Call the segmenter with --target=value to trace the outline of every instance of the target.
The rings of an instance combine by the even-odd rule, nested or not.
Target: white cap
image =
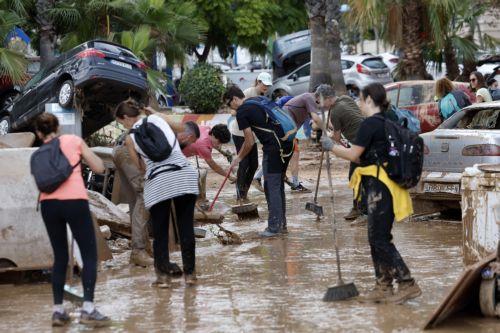
[[[272,86],[273,85],[272,78],[270,74],[266,72],[262,72],[258,75],[257,80],[257,81],[261,81],[264,85],[268,86]]]

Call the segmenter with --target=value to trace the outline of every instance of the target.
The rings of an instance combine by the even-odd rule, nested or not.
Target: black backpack
[[[387,119],[380,115],[375,116],[384,119],[385,133],[388,144],[387,156],[385,160],[376,162],[379,166],[383,166],[389,177],[391,179],[405,189],[409,189],[417,185],[420,179],[422,173],[424,145],[423,140],[419,135],[414,133],[407,128],[403,127],[392,121]],[[388,162],[384,167],[382,162]]]
[[[144,118],[141,124],[136,128],[129,131],[133,133],[137,144],[149,159],[155,162],[161,162],[169,157],[173,148],[168,141],[163,131],[156,125],[147,121],[147,118]],[[177,139],[175,139],[174,146],[175,146]]]
[[[31,172],[34,177],[38,190],[44,193],[52,193],[69,178],[72,173],[74,168],[79,165],[81,161],[79,161],[76,165],[72,166],[60,148],[60,142],[59,138],[55,138],[44,144],[32,154],[30,162]]]

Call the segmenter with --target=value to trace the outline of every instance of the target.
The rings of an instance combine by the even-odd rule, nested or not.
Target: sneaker
[[[399,283],[397,292],[391,297],[386,300],[390,303],[401,304],[408,300],[415,298],[421,295],[422,291],[415,280],[404,282]]]
[[[364,226],[368,224],[368,216],[366,215],[361,215],[349,224],[352,226]]]
[[[156,279],[152,284],[151,286],[156,288],[165,289],[169,288],[170,286],[170,279],[168,275],[163,273],[156,272]]]
[[[261,181],[260,177],[259,179],[255,179],[252,181],[252,185],[258,190],[261,192],[264,192],[264,189],[261,182]]]
[[[188,274],[184,275],[185,283],[187,286],[191,286],[196,285],[197,281],[197,277],[195,273],[191,273],[193,274]]]
[[[360,216],[361,214],[361,213],[357,208],[353,207],[350,212],[346,215],[344,217],[345,220],[354,220]]]
[[[71,319],[69,315],[65,312],[62,313],[57,311],[53,313],[52,318],[52,326],[55,327],[60,327],[64,326],[69,323]]]
[[[102,314],[96,309],[95,309],[90,313],[89,313],[83,310],[81,310],[80,321],[80,323],[91,326],[96,327],[103,327],[108,325],[111,323],[111,319],[108,317]]]
[[[148,253],[144,250],[140,249],[141,250],[135,249],[137,250],[132,250],[130,257],[130,264],[136,265],[142,267],[147,267],[153,265],[154,261]]]
[[[267,227],[264,231],[259,233],[259,236],[263,238],[269,238],[279,236],[279,233],[277,232],[271,232]]]
[[[296,186],[293,186],[292,184],[291,189],[292,193],[311,193],[311,190],[310,190],[306,188],[300,183]]]
[[[392,284],[388,285],[384,285],[377,283],[376,283],[375,287],[367,293],[358,297],[358,301],[363,302],[371,302],[378,303],[386,301],[391,297],[394,295],[393,288]]]
[[[294,185],[292,181],[290,181],[288,177],[285,177],[284,182],[289,186],[292,188],[294,187]]]

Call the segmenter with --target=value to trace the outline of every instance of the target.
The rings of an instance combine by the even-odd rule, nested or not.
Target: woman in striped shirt
[[[152,220],[154,241],[153,245],[155,266],[157,281],[153,284],[159,287],[169,287],[169,279],[168,270],[169,264],[168,237],[170,214],[173,202],[175,206],[176,220],[180,238],[183,266],[186,284],[194,284],[196,280],[195,269],[195,240],[193,226],[194,207],[198,193],[198,176],[196,171],[182,153],[181,146],[196,140],[196,129],[191,126],[184,126],[184,130],[176,135],[164,116],[158,112],[147,117],[147,122],[155,125],[162,131],[172,148],[172,152],[165,160],[158,162],[152,161],[137,144],[133,133],[126,137],[126,142],[131,158],[139,168],[145,171],[144,196],[145,207],[150,211]],[[128,129],[138,128],[142,122],[140,115],[142,110],[139,104],[131,99],[118,104],[115,115],[118,122]]]

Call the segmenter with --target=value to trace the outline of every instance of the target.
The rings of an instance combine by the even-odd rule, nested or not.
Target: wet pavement
[[[129,250],[116,255],[111,262],[104,263],[99,273],[96,294],[96,303],[102,311],[113,318],[113,326],[100,331],[108,332],[419,332],[427,319],[453,284],[463,268],[461,250],[461,224],[433,222],[397,223],[394,230],[395,243],[423,291],[422,296],[403,305],[385,305],[363,304],[353,301],[326,303],[321,300],[328,287],[336,284],[336,268],[331,219],[318,220],[304,209],[306,201],[311,201],[313,194],[291,194],[287,187],[288,235],[273,240],[260,240],[256,234],[265,228],[265,222],[253,221],[240,222],[230,214],[222,226],[239,234],[243,240],[243,245],[221,245],[213,236],[197,241],[197,259],[198,285],[187,288],[182,279],[173,280],[171,289],[156,289],[149,286],[154,279],[153,268],[144,269],[128,265]],[[345,282],[354,282],[361,293],[374,285],[373,271],[367,239],[366,225],[352,226],[341,218],[351,207],[351,193],[346,184],[346,163],[335,162],[335,185],[336,218],[340,229],[341,262]],[[0,332],[50,332],[51,289],[49,284],[0,285]],[[443,326],[435,332],[500,332],[498,321],[473,318],[461,318]],[[326,179],[326,174],[319,195],[327,216],[331,216]],[[263,194],[252,188],[250,196],[258,201],[261,219],[265,219],[265,203]],[[226,189],[220,201],[229,204],[234,201],[233,190]],[[82,326],[74,323],[66,328],[54,331],[78,332],[87,330]],[[208,197],[212,197],[221,178],[213,176]],[[311,188],[314,181],[314,170],[302,174]],[[172,259],[180,264],[180,253],[173,253]]]

